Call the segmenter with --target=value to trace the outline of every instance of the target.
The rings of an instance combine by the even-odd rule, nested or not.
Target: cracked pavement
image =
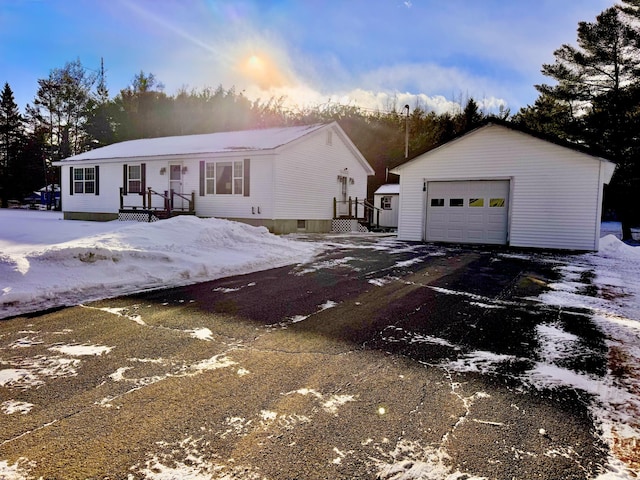
[[[167,290],[160,290],[0,321],[0,368],[18,373],[0,385],[0,403],[24,410],[0,417],[0,456],[15,478],[109,478],[316,479],[378,478],[388,480],[413,479],[580,479],[593,478],[605,466],[606,454],[596,435],[585,396],[572,389],[536,389],[519,377],[540,356],[534,327],[547,320],[580,319],[579,313],[548,308],[530,302],[553,273],[548,264],[494,250],[432,246],[399,242],[390,237],[337,237],[330,249],[310,263]],[[591,355],[575,360],[594,373],[606,368],[606,348],[598,333],[582,321],[583,337]],[[476,352],[488,352],[503,360],[499,369],[460,368]]]

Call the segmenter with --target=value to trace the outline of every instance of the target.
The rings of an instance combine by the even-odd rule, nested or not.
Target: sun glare
[[[267,89],[281,87],[287,84],[286,80],[280,69],[273,60],[264,54],[253,54],[244,58],[239,65],[239,69],[243,76],[254,83],[262,89]]]

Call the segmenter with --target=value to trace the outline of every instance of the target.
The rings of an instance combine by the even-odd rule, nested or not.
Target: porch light
[[[166,173],[166,169],[165,167],[161,167],[160,170],[160,175],[164,175]]]
[[[182,174],[186,174],[188,170],[187,166],[183,166],[182,169]]]

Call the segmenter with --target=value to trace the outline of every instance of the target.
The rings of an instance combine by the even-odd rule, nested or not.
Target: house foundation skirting
[[[325,220],[303,219],[298,220],[294,219],[270,219],[248,218],[226,218],[229,220],[241,222],[254,226],[265,226],[271,233],[278,234],[305,233],[327,233],[331,232],[332,220]]]
[[[66,220],[73,220],[96,221],[110,221],[118,219],[118,213],[110,213],[88,212],[81,212],[63,211],[63,218]]]
[[[354,232],[367,233],[369,230],[365,226],[361,225],[357,219],[333,219],[332,222],[332,226],[331,231],[335,233],[350,233]]]
[[[129,210],[121,210],[118,214],[118,220],[121,221],[153,222],[158,221],[161,219],[151,211]]]

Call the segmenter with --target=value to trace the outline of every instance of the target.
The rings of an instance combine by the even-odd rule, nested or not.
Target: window
[[[142,193],[142,180],[141,165],[129,165],[128,168],[128,193]]]
[[[382,197],[381,198],[381,209],[386,210],[391,210],[392,208],[391,204],[392,198],[391,196],[384,196]]]
[[[432,198],[430,203],[431,207],[444,207],[445,201],[443,198]]]
[[[503,198],[491,198],[489,203],[489,207],[491,208],[500,207],[504,207],[505,205],[505,199]]]
[[[84,168],[73,168],[74,188],[74,193],[79,194],[95,194],[95,167],[86,167]]]
[[[243,161],[234,161],[233,174],[233,194],[242,195],[243,191]]]
[[[206,163],[205,177],[206,189],[206,194],[215,194],[215,163]]]
[[[484,207],[484,198],[470,198],[469,201],[469,207]]]
[[[449,206],[452,207],[463,207],[464,205],[464,199],[460,198],[451,198],[449,201]]]
[[[249,196],[249,158],[244,160],[223,162],[200,162],[200,195],[238,195]]]
[[[216,194],[232,194],[232,162],[222,162],[216,164]]]

